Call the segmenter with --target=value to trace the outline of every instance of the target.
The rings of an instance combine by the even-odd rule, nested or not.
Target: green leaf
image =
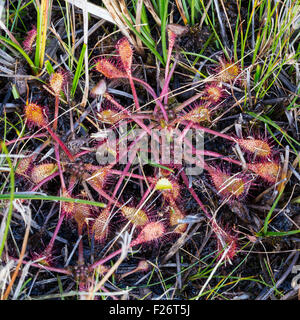
[[[292,203],[300,203],[300,196],[298,196],[298,197],[292,200]]]
[[[16,193],[14,195],[14,199],[33,200],[57,201],[85,204],[102,208],[106,208],[106,204],[99,202],[73,198],[63,197],[54,196],[41,194],[28,194],[24,193],[20,194]],[[9,200],[11,196],[10,194],[4,194],[0,195],[0,200]]]
[[[292,231],[280,232],[271,232],[269,231],[265,234],[263,234],[264,237],[272,237],[283,236],[287,236],[296,234],[300,233],[300,230],[290,230]],[[262,234],[259,233],[258,236],[262,235]]]
[[[123,14],[123,17],[125,20],[127,24],[130,29],[136,36],[140,38],[140,39],[158,59],[164,66],[165,64],[164,59],[162,58],[155,48],[150,42],[149,40],[148,40],[144,37],[138,32],[137,31],[126,17]]]
[[[15,198],[14,190],[15,188],[15,181],[14,170],[13,165],[9,156],[9,153],[4,142],[1,142],[1,147],[4,152],[5,153],[7,162],[10,168],[10,194],[7,195],[7,199],[10,200],[6,221],[5,227],[2,239],[0,246],[0,258],[1,258],[4,247],[8,234],[13,208],[13,202]],[[4,222],[5,218],[2,218],[3,220]]]
[[[35,76],[36,74],[37,76],[38,70],[36,66],[35,66],[33,62],[24,50],[19,46],[12,41],[2,36],[0,36],[0,40],[4,41],[6,43],[10,46],[17,50],[25,59],[28,63],[32,70]]]
[[[50,76],[53,72],[54,74],[54,70],[50,62],[48,61],[50,60],[46,60],[45,62],[45,66],[48,73]]]
[[[73,98],[75,94],[78,84],[79,80],[82,70],[83,66],[83,62],[86,49],[86,44],[83,44],[80,56],[78,62],[76,70],[73,81],[71,91],[71,97]]]
[[[264,235],[266,235],[268,231],[267,232],[269,221],[273,212],[277,205],[280,198],[281,198],[281,194],[282,195],[284,190],[282,190],[277,197],[272,206],[269,212],[268,213],[264,223],[263,232]]]
[[[148,161],[148,164],[154,167],[156,167],[164,169],[169,171],[173,173],[175,172],[171,169],[167,167],[150,161]]]

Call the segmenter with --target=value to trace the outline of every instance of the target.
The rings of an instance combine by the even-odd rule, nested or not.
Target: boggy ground
[[[245,299],[297,299],[298,291],[293,282],[299,259],[299,70],[299,9],[295,1],[262,1],[253,8],[252,2],[218,1],[194,5],[192,1],[145,1],[142,9],[124,0],[119,3],[103,1],[102,21],[93,10],[91,15],[85,15],[80,8],[56,1],[47,9],[48,1],[41,1],[41,7],[14,1],[10,3],[6,25],[6,35],[0,37],[2,54],[0,84],[1,166],[1,259],[0,286],[2,299],[130,299],[195,299],[218,300]],[[139,135],[149,136],[158,129],[173,144],[176,129],[186,138],[188,129],[193,129],[193,140],[187,141],[186,156],[204,158],[203,171],[196,175],[186,175],[187,159],[181,164],[161,161],[162,149],[156,151],[153,160],[147,162],[128,160],[122,164],[117,160],[122,159],[121,143],[127,138],[127,148],[139,147]],[[115,149],[110,139],[106,139],[103,130],[109,129],[121,138]],[[195,148],[195,131],[204,130],[204,146]],[[112,163],[102,163],[101,151],[111,155]],[[45,12],[39,19],[31,12]],[[177,152],[175,143],[170,155]],[[122,132],[124,122],[129,130]],[[111,15],[117,23],[109,22]],[[49,17],[49,27],[44,23]]]

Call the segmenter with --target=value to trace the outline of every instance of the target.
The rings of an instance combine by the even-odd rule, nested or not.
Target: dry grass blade
[[[136,15],[136,22],[137,26],[136,29],[140,34],[140,30],[141,18],[142,10],[143,0],[138,0],[137,4]],[[144,52],[141,39],[137,37],[136,38],[137,44],[141,50],[141,53],[144,54]]]
[[[184,12],[184,7],[183,9],[182,1],[180,0],[175,0],[176,4],[176,5],[181,16],[185,25],[187,25],[188,21]]]
[[[187,228],[187,229],[183,235],[173,244],[164,258],[162,262],[164,264],[175,254],[176,254],[181,247],[189,240],[190,240],[195,233],[199,228],[200,227],[200,223],[198,223],[190,233],[189,235],[188,235],[190,228]],[[204,217],[201,217],[201,220],[204,220]]]
[[[14,296],[13,294],[12,300],[18,300],[19,295],[21,294],[21,290],[24,283],[24,282],[29,275],[28,274],[29,270],[31,266],[31,262],[29,262],[22,268],[22,272],[17,285],[15,289]]]
[[[122,250],[121,254],[119,258],[115,264],[110,269],[107,273],[101,280],[98,284],[91,288],[89,294],[86,298],[88,300],[93,300],[93,297],[96,292],[102,288],[105,283],[116,270],[127,256],[129,245],[131,241],[131,235],[127,232],[126,231],[123,235]]]
[[[143,0],[144,4],[150,13],[157,24],[159,26],[161,26],[161,20],[157,14],[156,13],[151,2],[151,0]]]
[[[284,162],[281,175],[281,180],[283,180],[283,181],[278,187],[278,191],[279,193],[283,191],[286,185],[287,181],[288,166],[289,162],[289,146],[286,146],[285,151],[285,155]]]
[[[88,13],[101,19],[103,19],[114,24],[118,24],[116,22],[111,15],[106,9],[96,5],[92,3],[87,1],[77,0],[66,0],[66,1],[75,6],[81,9],[83,9],[83,8],[85,5],[88,12]]]
[[[196,296],[196,300],[200,300],[199,299],[203,293],[206,287],[207,287],[213,276],[214,275],[221,264],[226,258],[226,256],[230,249],[230,245],[224,252],[222,256],[210,274],[208,278],[203,286],[200,291],[197,297]]]
[[[21,47],[21,46],[14,36],[13,35],[7,28],[1,19],[0,18],[0,28],[4,30],[7,35],[9,36],[10,40],[14,42],[14,43],[20,47]],[[1,15],[0,17],[1,18]]]
[[[15,63],[15,58],[10,55],[6,52],[1,49],[0,50],[0,54],[2,58],[3,59],[10,63],[13,63],[11,64]]]
[[[115,8],[118,4],[120,8],[122,13],[128,20],[132,22],[132,20],[127,8],[127,4],[126,4],[125,0],[121,0],[117,1],[115,0],[111,0],[114,2]]]
[[[135,39],[130,33],[128,30],[125,19],[123,18],[123,14],[132,24],[132,20],[128,13],[126,8],[126,4],[122,3],[121,1],[109,0],[103,0],[103,2],[123,34],[124,35],[128,38],[131,43],[136,49],[139,53],[140,49],[140,48],[137,44]]]
[[[18,275],[20,267],[21,267],[23,259],[26,249],[30,230],[31,222],[31,212],[29,208],[27,206],[26,208],[20,204],[15,203],[14,201],[14,205],[16,209],[20,212],[24,219],[24,220],[27,225],[24,237],[21,251],[17,265],[10,282],[4,293],[3,297],[1,297],[1,300],[5,300],[7,299],[9,295],[13,285]]]
[[[51,9],[52,3],[48,0],[41,0],[41,1],[38,5],[38,9],[37,30],[36,51],[35,54],[35,66],[37,66],[40,68],[43,68],[45,53],[47,36],[48,26],[50,22],[51,13]]]
[[[11,280],[10,276],[15,264],[15,261],[13,260],[9,260],[4,266],[0,266],[0,281],[1,299],[2,301],[2,299],[6,286]]]
[[[267,300],[267,299],[274,291],[276,289],[280,286],[292,271],[295,264],[296,264],[299,257],[299,251],[294,251],[296,252],[292,252],[287,259],[288,260],[292,258],[293,256],[293,259],[289,265],[287,269],[283,274],[279,280],[275,283],[273,287],[266,291],[268,292],[262,294],[256,298],[256,300]]]
[[[5,6],[4,8],[5,4],[5,1],[3,0],[0,2],[0,20],[2,18],[4,10],[5,10]]]

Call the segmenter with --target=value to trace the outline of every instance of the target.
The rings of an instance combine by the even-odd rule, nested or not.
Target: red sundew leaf
[[[37,165],[32,168],[30,175],[31,180],[36,184],[40,183],[42,181],[51,175],[58,170],[58,166],[53,163],[46,163],[38,165]]]
[[[234,82],[235,79],[240,75],[241,71],[239,64],[235,63],[232,61],[227,61],[226,59],[222,59],[220,62],[220,66],[217,68],[218,74],[217,76],[219,81],[227,83]]]
[[[263,179],[270,183],[274,183],[278,180],[277,179],[279,176],[281,169],[280,165],[274,161],[269,161],[271,162],[263,162],[251,164],[248,164],[248,168],[252,171],[258,175]]]
[[[217,190],[219,194],[227,198],[228,197],[240,198],[245,196],[247,193],[249,189],[249,184],[247,180],[237,175],[232,176],[224,172],[218,168],[209,168],[208,171]]]
[[[109,166],[105,166],[93,172],[91,178],[87,179],[87,182],[93,187],[97,190],[98,189],[103,189],[105,183],[110,173],[111,165],[107,165]]]
[[[137,226],[142,226],[146,225],[149,221],[149,219],[145,211],[143,210],[139,210],[133,207],[125,206],[124,205],[121,209],[122,215],[133,224]]]
[[[78,228],[81,230],[87,222],[90,217],[91,210],[89,205],[81,203],[74,203],[74,211],[73,216],[78,225]]]
[[[67,155],[71,161],[74,161],[74,157],[69,150],[65,145],[52,130],[48,126],[48,118],[46,112],[46,107],[43,107],[38,105],[34,103],[30,103],[25,105],[25,117],[28,125],[31,126],[45,127],[45,128],[55,141],[57,142]]]
[[[30,103],[25,105],[25,115],[27,122],[28,120],[29,125],[34,125],[40,127],[46,126],[47,124],[47,117],[45,108],[38,105],[34,103]]]
[[[173,202],[169,209],[169,222],[171,227],[176,226],[173,232],[181,234],[185,232],[187,228],[187,224],[183,224],[178,222],[178,220],[181,220],[185,218],[185,215],[174,202]]]
[[[238,250],[238,246],[237,239],[233,236],[228,233],[223,236],[222,242],[217,236],[217,248],[220,253],[221,251],[221,253],[218,257],[219,260],[222,256],[222,251],[226,250],[226,248],[229,248],[229,250],[226,255],[225,260],[232,260],[236,254]],[[224,244],[226,244],[226,246],[224,249]]]
[[[37,34],[37,30],[35,26],[33,26],[33,28],[28,32],[26,37],[24,41],[23,42],[23,47],[25,52],[30,53],[32,52],[33,45],[36,39]]]
[[[59,95],[61,90],[63,90],[66,85],[67,81],[67,74],[61,70],[51,74],[49,82],[49,84],[51,88],[56,95]]]
[[[94,221],[91,230],[92,235],[93,235],[95,240],[99,242],[103,242],[107,237],[108,233],[110,213],[110,207],[108,207],[104,209]]]
[[[32,157],[25,157],[27,158],[23,158],[19,161],[17,166],[15,170],[15,173],[21,175],[25,175],[29,169],[31,165],[32,161]]]
[[[75,207],[75,203],[73,202],[62,202],[62,212],[67,216],[65,217],[69,218],[73,217],[73,215]],[[64,192],[63,190],[62,197],[68,198],[72,198],[71,197],[67,191],[65,190]]]
[[[95,69],[106,77],[111,79],[116,78],[127,78],[127,74],[115,66],[112,62],[105,58],[101,58],[96,62]]]
[[[129,77],[131,74],[132,61],[133,55],[133,51],[131,46],[127,38],[123,38],[118,42],[117,47],[120,57],[121,61],[126,72]]]
[[[156,190],[157,190],[161,191],[163,195],[166,199],[171,199],[177,200],[180,194],[180,187],[178,183],[172,179],[165,177],[163,177],[158,179],[155,186]]]
[[[221,259],[222,256],[224,251],[228,249],[226,256],[225,255],[224,260],[229,260],[229,261],[237,254],[238,248],[238,238],[234,235],[230,231],[225,229],[218,224],[217,225],[216,221],[212,221],[212,228],[214,232],[214,234],[217,240],[217,247],[218,251],[220,254],[218,255],[218,259]]]
[[[258,139],[237,139],[238,144],[245,150],[256,155],[260,157],[267,157],[271,156],[272,152],[272,150],[270,146],[266,141]]]
[[[211,110],[210,110],[207,105],[195,105],[192,109],[181,116],[179,120],[180,122],[180,119],[191,121],[195,123],[199,123],[208,121],[208,122],[212,121],[210,119]]]
[[[224,91],[221,87],[216,84],[210,84],[205,87],[205,91],[207,96],[207,100],[211,102],[212,103],[218,103],[224,96]]]
[[[165,227],[163,223],[158,221],[154,222],[151,222],[147,223],[141,231],[137,238],[133,241],[132,240],[131,246],[134,246],[140,244],[157,240],[162,237],[165,233]]]

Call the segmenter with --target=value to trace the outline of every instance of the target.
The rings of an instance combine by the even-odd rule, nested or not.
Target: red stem
[[[153,181],[147,190],[144,194],[139,203],[137,206],[137,208],[141,207],[149,194],[151,193],[156,184],[156,183],[157,182]]]
[[[169,94],[168,89],[171,78],[175,70],[176,64],[177,66],[177,61],[175,60],[171,70],[170,71],[168,75],[165,80],[164,87],[163,85],[162,91],[160,97],[162,100],[164,96],[164,104],[167,105],[168,103],[168,96]]]
[[[135,174],[128,172],[124,174],[124,172],[119,170],[115,170],[111,169],[110,172],[111,173],[117,175],[126,176],[132,178],[143,180],[147,180],[146,179],[145,177],[141,175]]]
[[[175,112],[178,112],[183,109],[187,106],[189,105],[196,100],[203,96],[203,92],[201,92],[192,97],[187,100],[175,108]],[[177,119],[176,119],[170,124],[175,124]]]
[[[195,200],[199,205],[208,219],[209,219],[209,223],[211,223],[212,229],[216,235],[218,237],[222,236],[227,235],[226,231],[223,230],[217,223],[214,217],[208,212],[203,204],[191,186],[190,188],[189,185],[188,179],[184,171],[183,172],[182,170],[181,175],[188,189]]]
[[[116,185],[113,193],[113,197],[115,197],[118,190],[123,181],[126,174],[127,174],[136,154],[136,152],[131,154],[131,158],[128,161],[123,171],[123,172]],[[147,132],[144,132],[132,142],[128,150],[121,155],[120,155],[119,159],[128,154],[135,146],[138,142],[138,141],[142,139],[146,133]]]
[[[150,135],[151,135],[151,130],[141,121],[133,115],[126,109],[117,102],[110,94],[106,93],[105,94],[105,98],[106,98],[111,102],[121,111],[125,113],[135,122],[142,128]]]
[[[189,186],[189,183],[188,178],[183,170],[182,172],[181,170],[181,176],[186,186],[191,194],[195,200],[199,205],[207,217],[207,218],[212,219],[212,217],[206,209],[205,207],[195,192],[192,187]]]
[[[49,271],[56,272],[68,275],[72,275],[72,272],[70,270],[58,268],[52,267],[47,266],[35,263],[31,263],[30,266],[35,267],[42,269],[48,270]],[[18,258],[11,257],[9,258],[16,261],[20,260]],[[28,261],[24,261],[23,259],[22,263],[24,264],[28,264],[30,262]]]
[[[54,232],[50,241],[45,250],[45,253],[46,251],[49,255],[51,253],[54,243],[59,231],[63,221],[65,217],[65,213],[63,212],[60,217],[57,224]]]
[[[32,192],[38,190],[41,186],[54,178],[59,175],[59,172],[56,172],[52,174],[44,179],[38,184],[31,189],[30,191]]]
[[[57,164],[60,177],[61,182],[62,190],[66,190],[66,187],[62,171],[60,159],[58,147],[56,144],[54,147],[55,148],[55,152],[56,160]]]
[[[117,255],[121,253],[122,252],[122,248],[115,251],[106,257],[95,262],[91,265],[89,266],[89,270],[91,271],[97,267],[97,266],[102,265],[106,262],[113,258]],[[138,236],[136,239],[132,240],[129,246],[129,248],[133,248],[131,247],[141,244],[143,241],[140,240]]]
[[[132,153],[130,158],[129,158],[127,163],[114,189],[113,193],[113,197],[115,197],[118,191],[118,190],[122,183],[126,174],[127,174],[132,163],[136,155],[136,151],[135,153]]]
[[[154,111],[155,112],[157,112],[157,105],[159,106],[161,110],[163,115],[166,122],[168,122],[168,116],[166,111],[162,103],[157,96],[154,91],[147,83],[140,79],[133,77],[132,79],[135,81],[139,82],[142,86],[143,85],[146,90],[150,94],[151,94],[154,99],[155,103],[156,101],[156,105]]]
[[[170,61],[172,52],[176,39],[176,34],[172,32],[170,32],[169,35],[169,41],[168,52],[166,64],[165,71],[165,79],[167,78],[169,71]]]
[[[117,250],[109,255],[105,258],[99,260],[95,262],[91,265],[89,266],[89,270],[91,271],[100,265],[104,265],[103,264],[111,259],[122,252],[122,248],[118,250]]]
[[[213,135],[218,136],[231,141],[234,142],[238,143],[238,141],[232,137],[226,134],[218,132],[214,130],[201,126],[198,124],[191,122],[193,121],[186,122],[188,121],[183,121],[182,124],[184,124],[189,123],[186,125],[190,126],[194,127],[193,128],[201,130],[205,132]]]
[[[240,166],[244,166],[243,165],[240,161],[232,159],[228,157],[226,157],[221,154],[211,151],[203,150],[199,150],[195,149],[191,142],[188,139],[184,139],[185,143],[191,148],[194,153],[200,156],[210,156],[220,158],[223,160],[227,161]]]
[[[32,136],[27,136],[11,140],[5,143],[6,146],[8,146],[16,142],[17,142],[33,138],[37,138],[46,137],[48,136],[44,133],[39,133],[41,134],[30,135]]]
[[[66,154],[70,160],[71,161],[73,162],[75,159],[73,155],[72,155],[70,151],[65,145],[52,130],[47,124],[46,128],[49,133],[52,137],[60,146]]]
[[[105,192],[95,184],[91,181],[87,180],[86,182],[93,188],[103,197],[111,203],[117,204],[117,201],[115,200],[111,197]]]
[[[140,107],[136,91],[133,80],[131,74],[129,77],[129,81],[131,88],[133,96],[137,111],[140,111]]]
[[[53,129],[55,132],[57,129],[58,118],[59,108],[59,95],[56,94],[55,97],[55,112],[54,116]]]

